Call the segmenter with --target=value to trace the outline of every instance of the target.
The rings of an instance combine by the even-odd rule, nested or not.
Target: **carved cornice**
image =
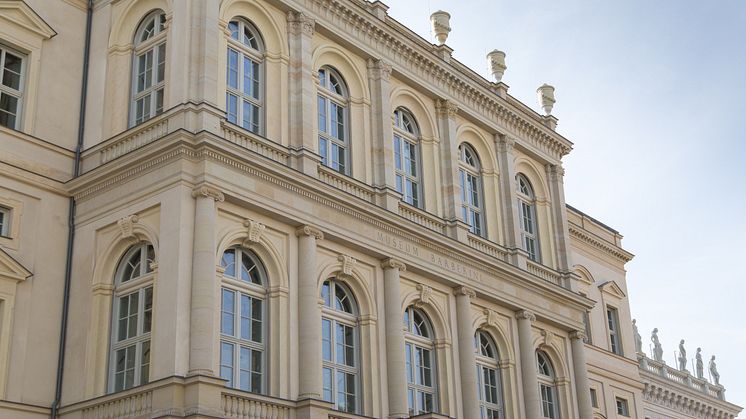
[[[634,256],[634,255],[624,250],[610,244],[608,244],[601,240],[571,224],[569,226],[569,232],[571,237],[575,238],[612,256],[624,263],[630,262]]]
[[[406,271],[406,264],[394,258],[387,258],[381,262],[381,266],[384,270],[389,269],[397,269],[402,272]]]
[[[313,226],[305,225],[298,228],[295,233],[297,237],[306,236],[311,236],[318,240],[322,240],[324,237],[323,232],[319,229]]]
[[[217,189],[213,187],[206,185],[202,185],[194,188],[192,192],[192,198],[200,198],[198,197],[206,198],[210,198],[218,202],[223,202],[225,198],[223,193]]]
[[[536,320],[536,316],[531,312],[527,310],[522,310],[515,313],[515,316],[517,320],[526,319],[530,321],[530,322],[534,322]]]
[[[297,35],[298,34],[303,34],[309,36],[313,36],[315,31],[315,20],[309,17],[305,14],[301,12],[289,11],[287,14],[288,29],[289,33]]]
[[[677,411],[687,415],[705,419],[733,419],[741,410],[741,408],[730,403],[718,400],[710,402],[706,397],[697,397],[693,394],[684,394],[671,386],[662,386],[648,380],[646,380],[645,374],[641,374],[644,386],[642,393],[643,399],[649,403]]]

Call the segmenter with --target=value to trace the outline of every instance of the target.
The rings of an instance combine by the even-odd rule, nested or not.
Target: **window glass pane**
[[[320,96],[319,96],[317,101],[318,113],[318,128],[320,132],[327,132],[326,121],[326,99]]]
[[[319,141],[319,153],[321,157],[321,164],[328,166],[329,166],[328,157],[328,143],[326,139],[320,136]]]
[[[251,381],[251,373],[250,369],[251,363],[251,353],[250,349],[245,347],[240,347],[239,387],[241,389],[247,391],[250,389]]]
[[[330,402],[334,401],[333,400],[332,395],[332,370],[329,368],[323,368],[323,400]]]
[[[228,381],[227,385],[230,387],[234,387],[233,378],[234,352],[234,347],[231,343],[221,342],[220,377]]]
[[[230,35],[232,39],[238,40],[239,30],[239,23],[236,21],[231,21],[228,26],[229,32],[230,30]]]
[[[137,335],[138,318],[139,304],[139,293],[130,294],[129,303],[129,312],[128,325],[127,338],[133,337]]]
[[[322,319],[322,355],[324,360],[328,361],[332,361],[332,346],[331,325],[331,321],[326,319]]]
[[[235,249],[227,249],[223,254],[221,261],[221,265],[224,269],[224,275],[232,277],[235,277]]]
[[[241,314],[240,323],[240,335],[241,339],[248,340],[251,338],[251,313],[252,299],[248,296],[244,294],[240,294],[240,316]]]
[[[125,388],[130,388],[134,386],[134,381],[136,358],[136,345],[133,345],[126,348],[125,372],[124,377],[124,384]]]
[[[229,48],[228,51],[227,82],[228,87],[235,89],[238,89],[238,52],[234,50]]]
[[[158,57],[157,66],[156,83],[160,83],[164,80],[165,72],[166,45],[165,43],[158,45]]]
[[[253,88],[254,86],[253,79],[254,81],[254,75],[253,73],[254,67],[250,58],[243,56],[243,90],[244,94],[250,97],[254,96]]]
[[[237,123],[238,114],[238,98],[234,95],[230,94],[226,94],[226,102],[227,118],[229,122],[233,123]]]
[[[337,106],[336,109],[337,114],[336,117],[337,128],[336,129],[337,133],[336,137],[343,141],[345,140],[344,117],[344,108],[340,106]]]
[[[21,69],[22,65],[22,58],[6,51],[5,53],[4,68],[2,79],[2,84],[16,90],[20,90]]]
[[[155,114],[159,114],[162,113],[163,109],[163,100],[164,90],[163,88],[156,90],[155,97],[156,99]]]
[[[331,119],[330,123],[331,135],[335,138],[340,138],[339,136],[338,113],[337,108],[338,110],[338,106],[335,102],[330,102],[330,115]]]
[[[251,330],[252,328],[251,340],[255,342],[262,343],[262,316],[263,310],[262,308],[263,304],[262,300],[252,299],[252,323]]]
[[[221,328],[221,333],[232,336],[234,335],[235,297],[235,292],[223,289],[222,294]]]
[[[140,366],[141,364],[140,381],[140,385],[149,383],[149,374],[150,352],[150,341],[144,341],[141,346],[141,359]]]
[[[414,383],[414,378],[412,362],[412,344],[405,344],[406,360],[406,365],[407,383]]]
[[[252,61],[252,70],[253,80],[252,78],[253,85],[252,90],[254,99],[259,99],[260,97],[259,85],[260,81],[259,63]]]
[[[9,128],[14,129],[16,126],[16,116],[18,109],[18,99],[12,96],[2,93],[0,96],[0,124]]]
[[[152,312],[153,292],[153,288],[151,287],[145,289],[144,314],[143,329],[143,333],[148,333],[151,331],[152,319]]]

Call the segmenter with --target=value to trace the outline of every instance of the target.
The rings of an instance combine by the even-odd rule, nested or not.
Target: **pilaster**
[[[590,390],[585,353],[584,332],[580,331],[572,331],[570,335],[575,385],[578,403],[579,419],[593,419],[593,410],[590,395]]]
[[[437,100],[436,108],[438,128],[441,139],[440,146],[443,210],[443,215],[447,225],[447,234],[451,237],[461,241],[466,241],[467,237],[468,227],[461,218],[461,188],[459,180],[459,159],[456,116],[458,112],[458,106],[446,100]]]
[[[462,286],[455,289],[454,293],[456,297],[456,308],[458,331],[459,360],[461,381],[461,391],[463,407],[463,417],[468,418],[477,418],[481,416],[478,394],[476,371],[475,367],[476,363],[476,359],[474,343],[474,332],[472,324],[471,300],[477,295],[474,290],[466,286]]]
[[[381,263],[384,273],[385,322],[386,342],[386,353],[388,384],[388,393],[389,405],[388,418],[408,418],[407,383],[405,367],[406,361],[404,350],[405,346],[401,300],[400,272],[406,271],[406,265],[400,261],[393,258],[388,258]]]
[[[521,236],[520,214],[515,183],[516,175],[513,150],[516,142],[514,138],[501,134],[496,134],[494,139],[496,144],[499,173],[498,177],[501,211],[503,218],[505,245],[509,250],[510,262],[526,270],[528,255],[524,250]]]
[[[391,65],[380,60],[369,59],[367,68],[371,92],[371,125],[373,137],[373,186],[378,190],[378,200],[377,204],[391,211],[398,212],[398,204],[401,199],[401,194],[396,191],[396,183],[394,169],[394,163],[392,109],[390,98],[390,77],[392,69]]]
[[[570,240],[564,192],[564,170],[560,164],[553,165],[549,164],[545,167],[548,176],[551,201],[550,213],[552,214],[554,231],[553,232],[558,263],[557,270],[564,273],[569,273],[572,262],[570,254]],[[570,280],[569,275],[565,275],[565,287],[570,288],[574,282]]]
[[[322,368],[321,355],[321,314],[316,276],[317,268],[317,240],[323,239],[323,233],[316,227],[306,225],[295,230],[298,238],[298,292],[299,306],[297,323],[298,327],[300,352],[299,357],[299,399],[320,399],[322,392],[322,383],[321,372]]]
[[[538,375],[536,365],[536,349],[533,344],[532,339],[532,324],[536,319],[534,314],[526,310],[516,312],[516,316],[518,325],[519,348],[521,364],[521,374],[523,390],[525,413],[527,419],[542,419],[539,390],[538,389]]]

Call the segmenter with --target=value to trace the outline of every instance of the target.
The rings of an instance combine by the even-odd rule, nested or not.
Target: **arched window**
[[[476,363],[479,397],[481,408],[481,419],[502,419],[504,416],[503,400],[501,391],[501,381],[498,366],[499,358],[496,346],[490,336],[485,331],[477,331],[475,338]]]
[[[120,262],[116,271],[112,323],[109,381],[109,392],[116,392],[149,383],[150,347],[153,307],[153,283],[154,277],[151,265],[155,258],[154,247],[149,244],[141,244],[130,248]]]
[[[353,413],[359,413],[361,404],[360,399],[360,393],[358,337],[358,309],[353,295],[345,285],[338,281],[329,279],[322,284],[321,297],[323,301],[322,314],[322,355],[323,399],[334,404],[337,410]]]
[[[265,302],[267,278],[265,269],[258,257],[250,250],[239,247],[226,249],[221,258],[222,273],[220,336],[220,377],[228,381],[227,386],[256,393],[265,393],[266,383],[265,367],[266,363],[266,311]]]
[[[132,126],[139,124],[150,118],[162,113],[164,101],[166,50],[165,14],[160,10],[152,13],[142,21],[136,33],[134,44],[134,57],[133,66],[132,89],[131,122]]]
[[[542,414],[545,419],[559,419],[559,412],[554,370],[548,356],[543,351],[537,351],[537,365]]]
[[[423,413],[437,411],[437,397],[436,386],[437,378],[435,370],[434,335],[431,324],[426,314],[420,310],[410,306],[404,312],[403,320],[406,331],[405,340],[406,372],[408,384],[408,403],[410,415],[414,416]]]
[[[482,236],[484,234],[483,221],[483,203],[481,179],[481,167],[478,156],[472,147],[467,144],[463,143],[459,147],[459,177],[461,189],[462,215],[463,220],[469,225],[469,229],[471,233]]]
[[[396,182],[396,187],[398,192],[402,193],[404,201],[416,207],[422,207],[421,168],[421,163],[418,136],[419,138],[419,130],[415,120],[411,113],[405,109],[399,108],[394,111],[394,151]]]
[[[348,139],[349,129],[347,125],[348,117],[348,92],[342,78],[334,69],[325,66],[318,70],[319,83],[318,104],[319,153],[321,157],[321,163],[343,174],[348,174],[350,169],[349,143]]]
[[[257,134],[261,134],[263,130],[263,110],[264,86],[263,61],[264,46],[259,33],[253,25],[242,19],[234,19],[229,22],[228,27],[230,34],[228,41],[227,57],[226,94],[226,106],[227,120]]]
[[[536,204],[534,191],[528,179],[523,174],[517,174],[517,191],[521,220],[521,231],[524,250],[526,250],[530,259],[539,262],[540,260],[540,252],[538,238],[538,232],[536,218]]]

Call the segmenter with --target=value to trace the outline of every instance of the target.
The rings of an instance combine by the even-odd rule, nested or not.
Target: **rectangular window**
[[[627,400],[618,397],[617,396],[616,401],[617,414],[627,417],[629,417],[629,408]]]
[[[0,207],[0,236],[9,237],[10,235],[10,230],[11,210],[4,207]]]
[[[24,56],[8,49],[0,44],[0,125],[13,129],[18,129],[20,120],[20,113],[23,91]]]
[[[592,388],[590,390],[590,395],[592,407],[596,408],[600,407],[598,405],[597,393],[596,389]]]
[[[620,334],[618,326],[618,313],[616,309],[611,307],[607,307],[607,314],[609,334],[610,350],[612,352],[619,355],[623,355],[622,350],[621,343]]]

